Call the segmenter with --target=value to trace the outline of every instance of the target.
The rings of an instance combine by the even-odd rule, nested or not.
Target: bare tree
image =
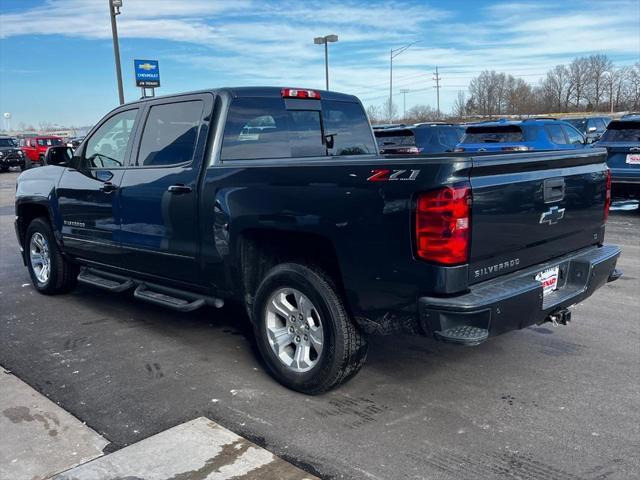
[[[558,65],[546,73],[548,74],[542,82],[542,88],[545,95],[550,101],[553,107],[559,112],[567,111],[569,100],[572,94],[572,84],[570,80],[570,74],[568,69],[563,65]]]
[[[460,119],[464,118],[466,113],[467,101],[465,92],[461,90],[458,90],[456,99],[454,102],[452,112],[453,116]]]
[[[371,104],[366,109],[366,113],[369,119],[370,123],[374,124],[379,123],[380,123],[381,119],[380,109],[378,106]]]
[[[392,110],[393,111],[389,112],[389,108],[390,108],[389,102],[384,102],[380,110],[382,115],[382,118],[386,119],[390,119],[392,120],[397,119],[398,113],[398,109],[396,105],[394,103],[392,106]]]
[[[408,110],[405,116],[404,121],[408,123],[415,123],[431,121],[437,120],[438,116],[438,112],[430,106],[426,105],[416,105]]]
[[[606,73],[613,69],[612,61],[605,55],[599,54],[588,57],[588,65],[589,69],[588,74],[588,87],[586,93],[593,110],[598,110],[602,101],[605,88]]]
[[[589,76],[589,62],[584,56],[579,58],[574,58],[569,67],[569,80],[571,83],[571,89],[573,96],[574,105],[576,110],[580,110],[582,100],[584,97],[584,93]]]

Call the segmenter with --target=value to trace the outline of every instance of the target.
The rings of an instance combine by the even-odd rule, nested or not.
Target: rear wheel
[[[24,171],[31,168],[32,164],[31,159],[27,157],[28,158],[25,158],[24,162],[21,166],[21,171]]]
[[[45,218],[40,217],[33,220],[28,227],[25,238],[25,247],[27,259],[27,264],[33,285],[42,294],[54,294],[67,292],[75,287],[78,273],[78,267],[67,260],[62,256],[56,243],[49,223]]]
[[[9,171],[9,167],[7,166],[3,166],[1,167],[0,168],[0,172],[7,172]]]
[[[346,381],[358,372],[366,359],[367,343],[365,335],[359,331],[347,315],[344,304],[331,279],[321,270],[294,263],[284,263],[276,266],[269,271],[257,289],[253,309],[253,321],[258,347],[270,373],[282,384],[292,389],[309,394],[320,394]]]

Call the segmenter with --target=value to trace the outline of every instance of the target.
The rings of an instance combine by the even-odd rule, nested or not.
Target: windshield
[[[522,130],[519,126],[511,125],[505,126],[471,126],[466,129],[466,133],[463,138],[461,143],[466,144],[491,143],[506,143],[521,142],[525,140]]]
[[[566,119],[568,120],[564,120],[569,123],[574,126],[574,127],[580,131],[586,131],[586,125],[587,121],[584,119]]]
[[[619,122],[611,122],[600,140],[602,142],[627,143],[640,143],[640,121],[621,121]]]
[[[0,138],[0,147],[13,147],[17,146],[15,142],[12,139],[8,138]]]
[[[61,145],[61,139],[57,138],[38,138],[37,141],[38,146],[48,146],[46,147]]]

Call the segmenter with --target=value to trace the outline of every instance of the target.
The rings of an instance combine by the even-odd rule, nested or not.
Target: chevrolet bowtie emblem
[[[557,223],[564,218],[565,208],[561,208],[554,206],[547,211],[542,213],[539,222],[541,224],[547,223],[550,225]]]
[[[149,71],[155,69],[156,67],[155,65],[148,63],[145,63],[138,65],[138,68]]]

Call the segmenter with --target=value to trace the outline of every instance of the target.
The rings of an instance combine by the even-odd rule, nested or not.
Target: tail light
[[[313,90],[285,88],[281,90],[281,94],[283,98],[295,98],[316,99],[320,99],[320,93]]]
[[[606,223],[608,219],[610,206],[611,206],[611,170],[607,169],[606,174],[606,191],[605,195],[604,216],[604,222]]]
[[[440,264],[447,265],[463,264],[468,262],[470,239],[470,215],[471,193],[470,185],[448,186],[437,190],[423,193],[418,196],[415,223],[415,229],[417,256],[421,259]]]

